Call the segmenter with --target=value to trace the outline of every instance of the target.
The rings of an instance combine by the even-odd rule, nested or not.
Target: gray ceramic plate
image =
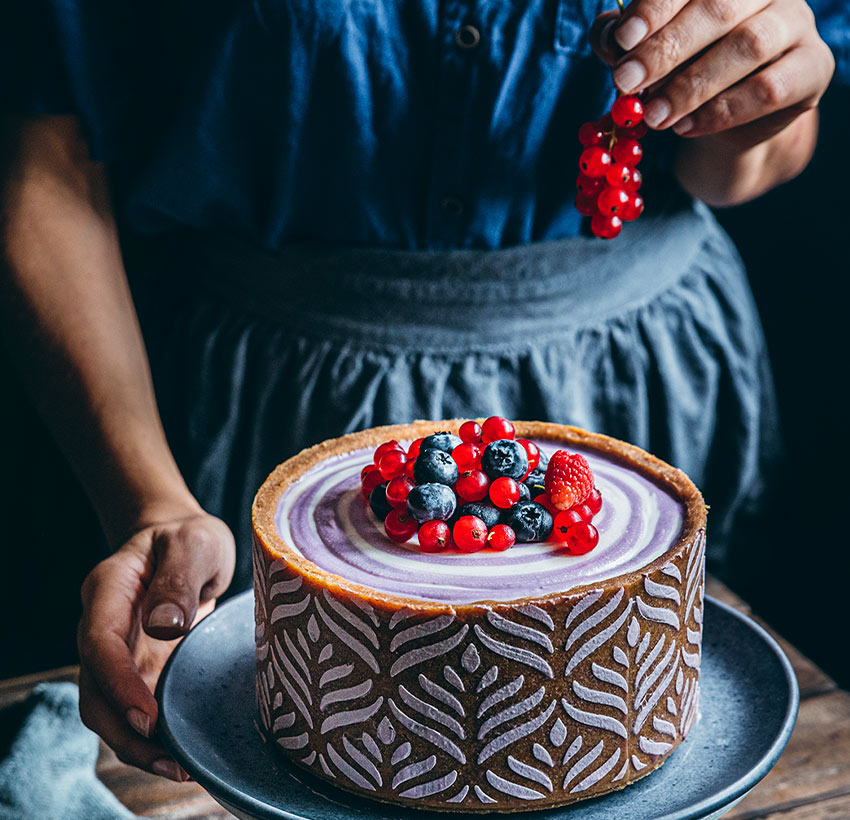
[[[442,820],[482,815],[454,815],[389,806],[342,792],[290,765],[263,741],[255,725],[253,617],[253,593],[246,592],[219,607],[190,632],[173,654],[162,674],[157,694],[161,705],[159,733],[176,760],[219,802],[239,817],[269,820]],[[706,599],[701,687],[701,715],[687,739],[659,770],[624,790],[559,809],[511,814],[512,820],[702,820],[721,816],[767,774],[784,749],[796,719],[799,697],[795,676],[782,650],[757,624],[716,600]]]

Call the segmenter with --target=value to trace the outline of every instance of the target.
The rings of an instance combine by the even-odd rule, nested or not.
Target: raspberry
[[[539,504],[549,511],[554,517],[560,512],[558,508],[554,506],[546,493],[542,493],[537,495],[532,499],[535,503]]]
[[[546,492],[554,506],[561,510],[566,510],[576,505],[581,504],[594,488],[594,480],[590,467],[583,455],[577,454],[571,454],[563,450],[559,450],[551,457],[546,471],[545,484]]]

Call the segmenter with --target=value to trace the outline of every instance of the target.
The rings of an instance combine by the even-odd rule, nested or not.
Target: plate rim
[[[777,658],[784,674],[788,692],[788,707],[775,738],[764,754],[745,774],[717,793],[685,809],[657,816],[654,820],[699,820],[744,796],[764,778],[777,762],[789,740],[799,712],[800,694],[797,679],[789,659],[775,638],[763,627],[746,614],[727,603],[706,594],[705,601],[732,616],[761,639]],[[214,772],[196,765],[177,742],[166,717],[163,699],[166,682],[179,654],[192,633],[206,620],[220,615],[223,610],[253,595],[253,590],[249,589],[228,599],[191,628],[168,658],[159,677],[155,691],[159,709],[156,733],[161,742],[185,771],[216,799],[218,795],[241,811],[276,820],[315,820],[269,804],[231,786]],[[376,806],[388,808],[396,804],[374,800]],[[541,818],[546,817],[545,813],[559,807],[540,809]],[[438,812],[449,819],[454,815],[450,812]],[[459,813],[457,817],[473,817],[470,813]]]

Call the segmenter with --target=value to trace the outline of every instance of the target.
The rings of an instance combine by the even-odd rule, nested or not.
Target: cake
[[[522,543],[503,551],[426,553],[388,539],[360,493],[360,474],[378,446],[392,438],[406,444],[440,430],[458,432],[460,420],[374,428],[320,443],[281,464],[261,486],[253,505],[255,603],[258,713],[263,733],[289,760],[336,787],[384,802],[443,811],[492,813],[559,806],[622,788],[657,769],[684,739],[698,714],[706,509],[699,491],[684,474],[633,445],[571,427],[537,422],[516,422],[516,435],[532,440],[546,454],[562,449],[585,456],[605,503],[594,521],[600,536],[596,549],[574,556],[550,543]]]

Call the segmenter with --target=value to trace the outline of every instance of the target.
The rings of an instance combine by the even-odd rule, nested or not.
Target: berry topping
[[[437,483],[453,486],[457,479],[459,473],[457,464],[449,452],[437,449],[423,449],[416,458],[413,470],[415,480],[417,484]]]
[[[455,491],[460,499],[467,501],[478,501],[487,497],[490,484],[490,479],[482,470],[470,470],[461,474],[455,485]]]
[[[403,543],[411,538],[417,531],[418,527],[417,522],[410,517],[406,512],[396,509],[392,509],[386,517],[384,524],[385,532],[390,539],[397,543]]]
[[[546,493],[541,493],[541,494],[533,497],[532,500],[545,508],[554,516],[560,512],[558,508],[554,506]]]
[[[565,545],[569,553],[579,555],[584,554],[592,550],[598,543],[599,537],[598,532],[592,524],[584,522],[578,522],[567,529]]]
[[[476,444],[481,442],[482,430],[481,426],[476,421],[472,420],[463,423],[459,429],[459,436],[464,443],[469,443]]]
[[[518,487],[520,494],[517,504],[526,501],[531,501],[531,492],[529,488],[523,483],[518,483]]]
[[[489,530],[499,524],[501,519],[502,511],[495,507],[489,504],[479,503],[464,503],[458,507],[455,516],[456,520],[466,516],[474,516],[484,521]]]
[[[361,475],[361,490],[364,498],[368,499],[373,489],[384,480],[378,468],[373,464],[366,467]]]
[[[531,492],[532,498],[545,490],[545,469],[538,467],[529,472],[523,482],[527,486]]]
[[[370,507],[377,518],[382,521],[385,519],[392,508],[386,497],[386,490],[389,482],[384,482],[374,487],[369,496],[369,501]]]
[[[452,534],[455,545],[463,552],[475,552],[486,546],[488,529],[484,521],[474,516],[468,515],[458,518],[453,527]]]
[[[438,450],[450,453],[459,445],[463,443],[459,437],[449,432],[438,432],[424,438],[421,444],[420,453],[429,450]]]
[[[405,452],[397,440],[391,440],[382,444],[375,450],[374,457],[374,463],[378,465],[383,455],[391,451],[398,451]]]
[[[594,514],[591,509],[587,504],[580,504],[570,509],[572,509],[584,521],[588,523],[592,521]]]
[[[492,550],[501,551],[508,549],[516,543],[516,533],[509,526],[502,524],[497,524],[489,530],[487,537],[487,544]]]
[[[550,512],[540,504],[533,502],[516,503],[506,515],[504,523],[514,530],[518,542],[529,542],[546,540],[551,534],[553,527],[553,518]]]
[[[513,424],[504,417],[494,416],[487,419],[482,426],[482,442],[486,444],[501,439],[515,439],[515,430]]]
[[[490,499],[494,505],[502,509],[509,509],[519,501],[521,496],[520,485],[512,478],[504,476],[495,479],[489,487],[489,495]]]
[[[602,504],[602,496],[600,491],[595,486],[585,499],[583,503],[589,507],[593,515],[595,515],[601,510]]]
[[[408,449],[407,454],[409,460],[415,459],[418,455],[420,451],[422,443],[424,440],[424,438],[418,438],[412,442]]]
[[[560,511],[555,517],[552,538],[556,543],[567,544],[567,533],[573,525],[584,522],[582,518],[574,509]]]
[[[535,443],[527,439],[517,439],[517,441],[526,451],[528,458],[528,471],[532,471],[538,467],[540,460],[540,451]]]
[[[509,439],[498,439],[487,444],[481,457],[481,468],[490,478],[509,477],[513,479],[520,480],[525,476],[528,470],[528,455],[525,449],[519,442]]]
[[[413,481],[408,476],[397,476],[388,483],[385,494],[387,502],[394,508],[399,509],[406,509],[406,501],[410,492],[415,486]]]
[[[383,455],[377,463],[382,476],[387,481],[403,474],[407,460],[407,456],[403,450],[390,450]]]
[[[445,521],[439,520],[431,520],[423,523],[419,528],[418,535],[420,550],[427,553],[432,553],[444,550],[451,544],[451,531],[449,526]]]
[[[625,128],[631,128],[642,122],[644,113],[643,107],[639,98],[635,95],[624,95],[617,98],[613,104],[611,110],[611,115],[614,122],[617,126]]]
[[[571,454],[564,450],[558,450],[551,458],[547,468],[545,482],[546,492],[554,506],[561,510],[565,510],[582,503],[592,490],[594,486],[594,480],[589,466],[585,458],[580,454]]]
[[[474,443],[464,443],[456,447],[452,452],[452,456],[458,465],[460,471],[466,471],[479,468],[482,451],[482,445]]]
[[[406,507],[408,514],[418,522],[433,520],[448,520],[454,514],[457,503],[455,494],[451,488],[441,483],[426,483],[416,486],[410,490],[406,500]]]

